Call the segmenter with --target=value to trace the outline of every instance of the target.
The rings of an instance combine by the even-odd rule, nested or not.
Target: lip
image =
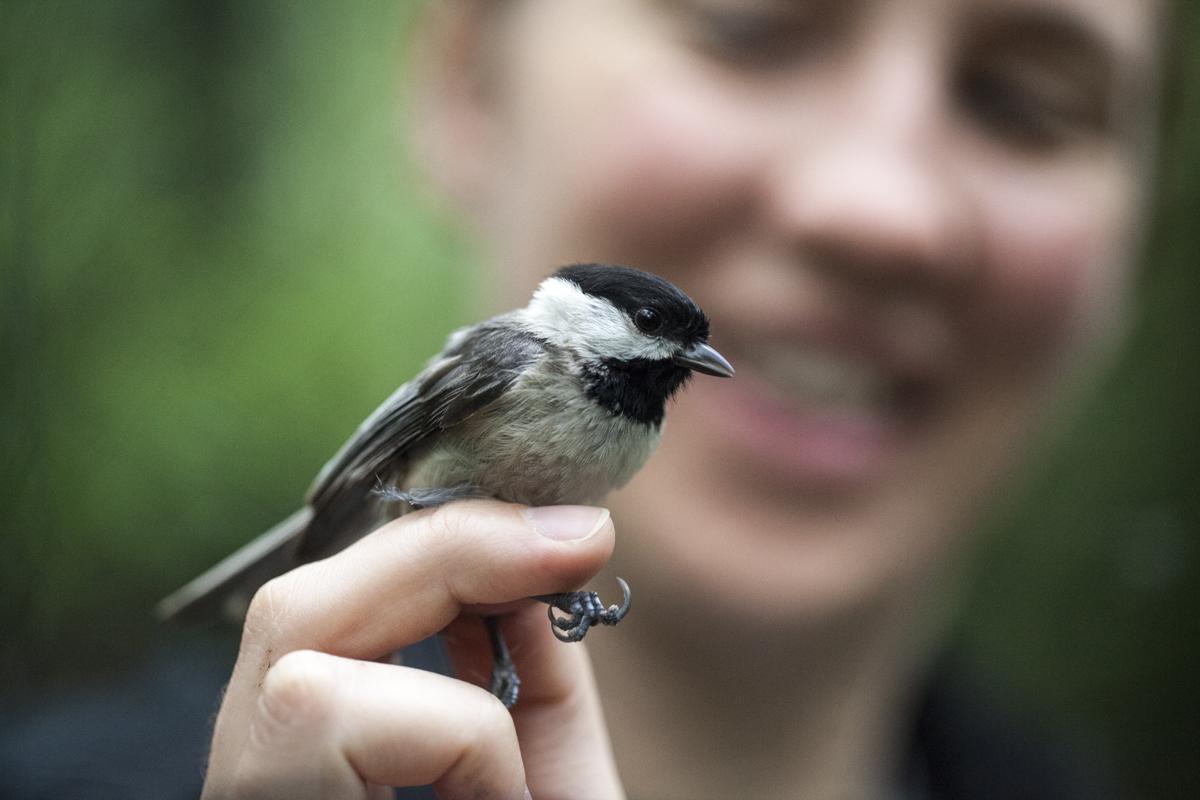
[[[746,326],[713,324],[716,331],[739,331],[735,338],[721,338],[720,348],[739,368],[734,380],[709,382],[703,389],[705,412],[721,435],[722,447],[739,462],[794,487],[847,489],[874,481],[885,475],[906,443],[919,431],[944,380],[945,362],[931,358],[912,360],[904,350],[889,348],[887,341],[871,329],[844,327],[833,336],[827,331],[749,331]],[[819,352],[864,365],[886,377],[887,392],[874,402],[815,401],[785,386],[764,362],[764,352],[786,348]]]

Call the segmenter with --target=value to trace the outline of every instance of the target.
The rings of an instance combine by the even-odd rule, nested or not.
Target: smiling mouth
[[[736,377],[713,388],[720,405],[714,411],[723,422],[731,448],[758,463],[778,479],[798,489],[805,486],[852,487],[881,476],[935,406],[937,373],[910,370],[862,349],[799,337],[751,339],[721,343],[721,347],[740,368]]]
[[[900,374],[885,367],[877,360],[813,344],[781,343],[763,343],[755,347],[738,348],[734,351],[739,363],[759,381],[772,398],[794,413],[809,415],[872,418],[897,424],[914,421],[927,407],[932,396],[932,381],[913,375]]]

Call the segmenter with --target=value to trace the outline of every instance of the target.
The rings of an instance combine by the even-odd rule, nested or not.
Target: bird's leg
[[[493,666],[490,690],[507,708],[513,708],[519,696],[520,680],[500,626],[500,616],[485,616],[484,621],[489,637],[493,658]],[[393,484],[378,486],[373,492],[387,502],[398,502],[406,504],[414,511],[437,507],[458,500],[486,498],[488,494],[477,487],[467,485],[441,488],[417,488],[403,489]]]
[[[593,625],[615,625],[625,617],[631,606],[631,593],[627,583],[618,576],[617,581],[623,593],[622,604],[605,607],[596,592],[574,592],[537,596],[531,598],[547,604],[552,633],[562,642],[580,642]],[[386,502],[398,502],[406,504],[413,510],[436,507],[457,500],[486,498],[492,496],[475,486],[461,486],[442,488],[417,488],[403,489],[394,484],[381,484],[372,491]],[[493,652],[492,693],[510,708],[517,702],[520,680],[499,626],[499,616],[487,616],[485,620]],[[555,617],[555,608],[565,613],[568,617]]]
[[[614,625],[621,621],[629,611],[631,603],[631,593],[628,585],[622,578],[617,578],[623,594],[622,604],[605,607],[596,592],[574,592],[559,594],[535,596],[534,599],[548,604],[548,615],[552,625],[552,632],[560,641],[573,642],[582,640],[592,625]],[[568,617],[557,617],[554,612],[555,608],[566,613]]]
[[[499,616],[485,616],[484,622],[489,634],[493,657],[493,667],[490,691],[508,708],[512,708],[518,700],[520,680],[501,630]]]

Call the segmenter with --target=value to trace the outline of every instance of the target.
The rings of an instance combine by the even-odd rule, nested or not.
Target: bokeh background
[[[149,611],[156,599],[294,509],[317,469],[370,409],[432,353],[449,330],[476,317],[470,246],[432,200],[405,146],[407,54],[420,4],[414,0],[303,4],[278,0],[111,0],[106,3],[6,0],[0,4],[0,674],[0,708],[99,690],[145,661],[162,635]],[[1200,118],[1197,14],[1189,2],[1181,16],[1179,65],[1135,330],[1119,361],[1042,448],[1024,483],[992,516],[956,637],[963,654],[1032,698],[1032,708],[1090,735],[1108,754],[1130,797],[1200,798],[1200,330],[1195,311],[1200,301]]]

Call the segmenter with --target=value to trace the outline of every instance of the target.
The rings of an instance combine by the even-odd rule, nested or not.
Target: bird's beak
[[[675,355],[672,361],[676,364],[704,374],[721,377],[733,377],[734,369],[726,359],[717,351],[709,345],[703,343],[699,343],[688,349]]]

